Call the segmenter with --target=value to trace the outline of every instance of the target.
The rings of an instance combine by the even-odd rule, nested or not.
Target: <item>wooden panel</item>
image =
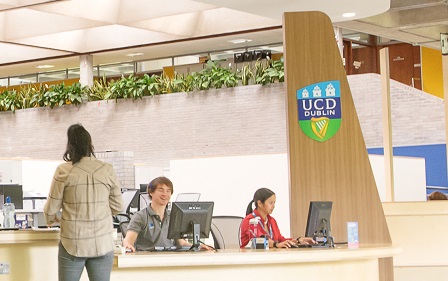
[[[349,67],[351,68],[351,74],[375,73],[378,73],[377,58],[377,52],[375,47],[367,46],[361,46],[361,45],[355,48],[352,48],[352,54],[353,52],[352,58],[353,60]],[[358,67],[355,67],[353,64],[354,61],[358,61],[362,64]]]
[[[368,157],[366,148],[346,76],[335,40],[331,22],[325,14],[318,12],[299,12],[297,13],[285,13],[283,21],[284,33],[285,73],[287,91],[288,155],[289,160],[291,235],[299,235],[304,233],[309,205],[309,201],[334,201],[331,223],[335,241],[347,241],[346,221],[359,221],[359,238],[361,243],[391,243],[390,237]],[[329,80],[339,80],[341,87],[342,122],[339,131],[330,140],[323,142],[317,142],[306,136],[299,127],[296,91],[308,85]],[[381,262],[383,280],[393,280],[392,261]]]
[[[163,67],[163,74],[167,77],[173,79],[174,79],[175,74],[174,71],[174,66],[166,66],[168,67]]]
[[[412,79],[414,76],[414,55],[413,46],[409,44],[395,44],[387,46],[389,49],[390,77],[392,79],[410,86],[412,85]]]
[[[391,113],[390,88],[390,80],[389,57],[389,48],[384,48],[380,50],[381,88],[382,112],[383,136],[384,158],[384,173],[385,177],[386,197],[385,196],[386,201],[395,201],[394,183],[393,160],[392,134]]]
[[[413,63],[414,67],[413,68],[414,88],[416,88],[422,90],[422,86],[421,71],[422,73],[421,67],[421,63],[420,46],[414,46],[412,47],[413,55]]]
[[[344,48],[343,49],[343,55],[345,62],[345,68],[347,76],[352,74],[352,66],[351,68],[353,61],[352,57],[353,55],[352,45],[351,41],[344,40],[343,43]]]

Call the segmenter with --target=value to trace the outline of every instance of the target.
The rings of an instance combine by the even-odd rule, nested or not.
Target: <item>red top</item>
[[[255,217],[259,217],[260,220],[257,226],[257,236],[260,237],[264,235],[267,235],[269,239],[274,240],[272,241],[282,242],[289,239],[282,236],[278,227],[276,220],[271,216],[267,214],[267,225],[256,209],[252,213],[247,215],[243,220],[241,224],[240,237],[240,248],[244,248],[248,244],[251,237],[249,230],[250,226],[250,220]]]

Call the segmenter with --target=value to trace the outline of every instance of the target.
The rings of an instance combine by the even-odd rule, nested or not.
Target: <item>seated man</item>
[[[128,226],[126,235],[122,245],[133,252],[137,251],[146,251],[154,249],[154,247],[170,247],[179,246],[183,247],[192,245],[182,238],[175,241],[167,238],[170,216],[170,212],[167,207],[173,192],[173,184],[167,177],[159,177],[152,180],[148,185],[147,192],[152,202],[145,208],[134,214]],[[205,245],[201,245],[201,249],[207,250],[212,249]]]

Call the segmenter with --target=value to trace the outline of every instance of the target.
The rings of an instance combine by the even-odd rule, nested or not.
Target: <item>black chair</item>
[[[127,230],[128,224],[129,226],[130,221],[121,221],[119,224],[119,229],[122,235],[122,238],[125,238]]]
[[[113,219],[113,224],[114,228],[117,228],[120,233],[121,231],[120,223],[121,224],[123,222],[128,222],[129,224],[130,219],[130,215],[121,213],[113,216],[112,215]]]
[[[212,216],[211,233],[214,241],[214,245],[215,249],[236,249],[240,248],[240,227],[243,217],[235,216]]]

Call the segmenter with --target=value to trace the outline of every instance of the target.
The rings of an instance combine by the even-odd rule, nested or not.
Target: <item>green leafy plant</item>
[[[49,87],[47,84],[42,85],[42,83],[36,90],[34,93],[30,102],[33,106],[34,107],[41,107],[45,106],[45,102],[44,97],[45,93],[48,91]]]
[[[241,70],[241,77],[242,85],[245,86],[250,84],[250,82],[254,77],[254,75],[251,68],[249,64],[244,64]]]
[[[189,92],[193,90],[193,78],[192,74],[180,75],[176,73],[173,79],[167,78],[169,77],[164,77],[164,80],[166,88],[166,92],[168,93],[185,92]]]
[[[144,74],[142,78],[140,78],[138,82],[137,81],[139,87],[142,92],[143,96],[149,96],[158,95],[163,93],[163,87],[162,83],[161,78],[160,76],[154,74],[150,76],[148,74]]]
[[[192,80],[193,88],[197,90],[208,90],[210,89],[212,80],[210,76],[202,71],[198,72],[194,72],[190,75],[192,75]]]
[[[94,82],[91,88],[83,87],[78,82],[66,87],[64,83],[49,86],[45,84],[38,87],[29,85],[16,90],[6,90],[0,93],[0,111],[14,111],[18,109],[47,106],[52,107],[67,104],[81,104],[85,99],[90,101],[114,99],[140,99],[144,96],[150,96],[169,93],[182,92],[189,92],[195,90],[207,90],[211,88],[236,87],[240,80],[242,85],[249,85],[252,81],[256,84],[264,85],[277,82],[284,82],[284,65],[283,60],[273,61],[269,59],[265,61],[257,61],[252,69],[249,64],[243,66],[241,70],[234,71],[226,67],[220,67],[220,62],[209,60],[203,70],[189,74],[180,75],[176,73],[174,79],[163,75],[152,75],[144,74],[141,78],[133,75],[123,76],[117,81],[107,82],[105,77]]]
[[[192,74],[178,75],[176,74],[174,81],[175,84],[179,85],[181,92],[190,92],[194,90],[194,82],[193,84],[194,79]]]
[[[43,100],[44,106],[50,106],[51,109],[55,106],[60,106],[64,104],[65,104],[65,95],[66,97],[65,89],[65,85],[66,84],[62,83],[61,84],[53,85],[50,86],[49,90],[45,92],[43,96]]]
[[[20,101],[20,96],[18,95],[16,90],[5,90],[0,96],[0,110],[3,111],[10,111],[15,112],[16,109],[20,109],[22,107]]]
[[[130,98],[134,100],[143,98],[144,89],[138,81],[138,78],[131,74],[131,75],[127,77],[123,76],[120,80],[116,81],[112,81],[110,86],[112,94],[111,97],[116,100],[116,102],[120,99],[125,99]]]
[[[269,65],[270,65],[266,70],[270,78],[270,82],[273,83],[277,81],[280,82],[284,82],[284,67],[283,58],[280,60],[275,61],[269,60]]]
[[[108,82],[107,81],[105,76],[104,75],[101,79],[95,80],[93,85],[92,86],[85,89],[86,94],[89,101],[107,100],[111,98],[112,93]]]
[[[265,61],[257,60],[256,64],[255,62],[254,70],[255,84],[268,85],[266,84],[270,83],[270,77],[267,72],[268,66],[269,66],[267,62]]]
[[[34,99],[34,96],[39,93],[39,88],[34,85],[29,85],[22,87],[17,91],[18,97],[20,99],[21,107],[19,108],[23,109],[28,108],[37,107],[38,105]]]
[[[64,95],[65,100],[65,104],[72,104],[77,105],[81,104],[84,96],[84,94],[83,94],[87,88],[88,87],[82,87],[80,83],[75,83],[71,85],[66,87],[65,87],[64,91],[65,97]]]

